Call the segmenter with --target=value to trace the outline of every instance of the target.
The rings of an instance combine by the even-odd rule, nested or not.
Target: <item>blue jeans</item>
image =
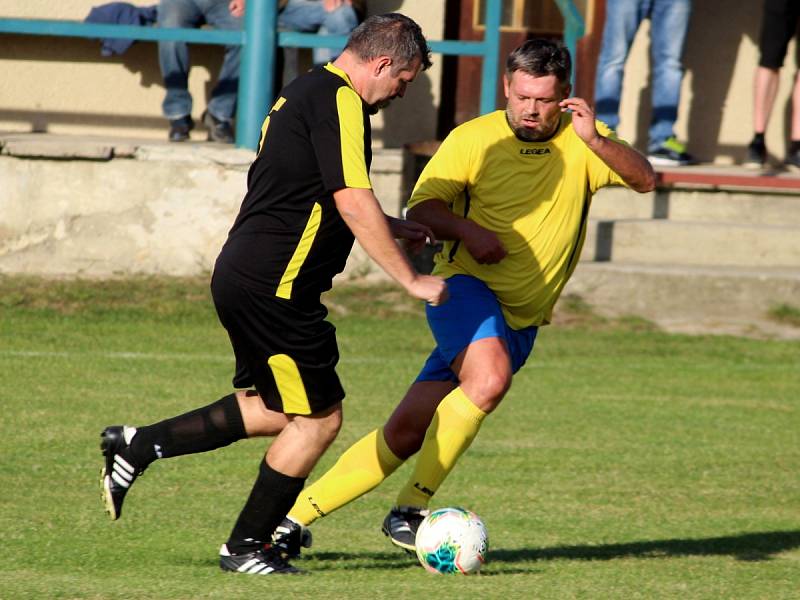
[[[158,8],[158,26],[166,28],[173,27],[187,28],[198,27],[204,23],[218,29],[227,30],[239,30],[242,25],[241,18],[233,17],[228,10],[229,0],[160,0]],[[190,65],[187,44],[182,42],[158,42],[160,68],[166,90],[166,95],[162,105],[163,113],[170,121],[191,115],[192,109],[192,99],[188,89],[188,77]],[[218,78],[207,107],[208,112],[219,120],[231,121],[235,115],[240,63],[240,45],[226,47],[223,63]]]
[[[595,86],[596,117],[615,130],[619,123],[619,107],[625,62],[635,35],[644,18],[651,19],[652,97],[652,118],[649,130],[649,151],[655,150],[668,138],[674,135],[673,129],[677,116],[683,72],[681,60],[691,9],[691,0],[607,0],[605,24]]]
[[[302,32],[314,32],[327,35],[348,35],[358,24],[358,18],[354,8],[346,4],[331,12],[325,11],[322,0],[289,0],[287,5],[278,15],[278,29]],[[336,59],[341,51],[328,48],[315,48],[312,53],[312,57],[314,65],[321,65]]]

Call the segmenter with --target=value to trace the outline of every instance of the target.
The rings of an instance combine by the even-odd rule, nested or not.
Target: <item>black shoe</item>
[[[233,555],[227,550],[227,545],[223,544],[220,550],[220,566],[221,570],[249,574],[259,575],[280,574],[299,574],[304,573],[283,559],[278,550],[269,547],[248,553]]]
[[[648,158],[652,165],[657,166],[684,166],[696,163],[695,159],[686,152],[685,146],[672,136],[666,140],[657,148],[648,153]]]
[[[127,426],[112,426],[106,428],[101,434],[101,449],[105,459],[105,464],[101,471],[101,483],[103,498],[107,512],[112,520],[117,520],[121,517],[122,506],[125,496],[136,479],[144,471],[132,463],[128,449],[130,441],[136,432],[135,428]]]
[[[391,542],[397,546],[412,554],[416,553],[415,541],[417,531],[424,518],[429,514],[429,510],[406,506],[397,506],[390,511],[385,518],[382,527],[382,532],[389,537]]]
[[[230,122],[217,119],[206,110],[202,116],[203,124],[208,128],[208,140],[223,143],[232,144],[234,141],[234,136],[233,129]]]
[[[186,116],[174,120],[170,120],[170,127],[168,137],[169,141],[176,142],[186,141],[190,137],[189,134],[195,125],[190,116]]]
[[[748,145],[746,158],[743,164],[744,167],[754,169],[760,169],[765,167],[767,160],[767,150],[764,142],[755,139]]]
[[[301,552],[301,547],[309,549],[312,545],[312,535],[309,529],[294,521],[286,517],[276,529],[272,537],[272,547],[278,549],[282,555],[288,558],[296,558],[300,556]]]
[[[800,150],[796,150],[796,151],[788,153],[785,159],[784,164],[788,169],[792,171],[796,171],[800,170]]]

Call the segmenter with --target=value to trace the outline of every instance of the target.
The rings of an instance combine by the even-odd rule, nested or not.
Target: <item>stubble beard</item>
[[[551,131],[544,132],[541,128],[539,129],[533,130],[524,126],[515,124],[513,116],[509,108],[506,108],[506,118],[509,125],[520,140],[528,142],[537,142],[544,141],[550,138],[556,130],[554,126]]]

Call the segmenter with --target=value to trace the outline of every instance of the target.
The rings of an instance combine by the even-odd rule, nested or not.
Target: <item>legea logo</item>
[[[521,155],[547,155],[551,153],[549,148],[523,148],[519,150]]]

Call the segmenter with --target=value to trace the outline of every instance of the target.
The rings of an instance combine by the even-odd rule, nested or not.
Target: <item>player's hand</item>
[[[495,264],[501,261],[508,253],[495,233],[470,221],[470,229],[466,234],[461,236],[461,241],[464,245],[472,257],[480,264]]]
[[[245,0],[230,0],[228,7],[231,15],[235,17],[243,17],[245,10]]]
[[[436,239],[431,229],[425,225],[412,221],[388,217],[388,224],[394,238],[403,240],[406,248],[413,255],[419,254],[429,240],[431,244],[436,244]]]
[[[446,302],[449,297],[447,286],[445,282],[441,277],[435,276],[418,274],[407,289],[410,295],[417,298],[425,301],[432,306],[437,306]]]
[[[570,109],[572,112],[572,121],[573,127],[577,135],[588,145],[592,143],[599,135],[596,128],[595,117],[595,112],[583,98],[573,97],[561,101],[559,104],[563,113]]]

